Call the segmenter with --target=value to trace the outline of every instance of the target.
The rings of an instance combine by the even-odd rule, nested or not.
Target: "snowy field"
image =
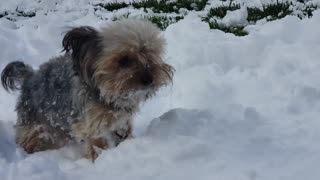
[[[217,30],[210,30],[208,24],[202,21],[200,17],[204,11],[190,11],[183,20],[171,25],[163,32],[167,40],[167,61],[175,67],[176,71],[172,85],[161,90],[156,97],[144,104],[135,119],[134,130],[136,138],[125,141],[117,147],[102,152],[95,163],[82,158],[70,148],[42,152],[28,155],[15,145],[13,128],[16,118],[14,110],[17,94],[10,95],[0,87],[0,180],[89,180],[93,179],[136,180],[320,180],[320,174],[320,38],[320,10],[313,11],[313,17],[301,20],[295,16],[288,16],[282,19],[269,22],[263,21],[244,27],[250,34],[240,37]],[[0,11],[20,9],[27,11],[37,11],[36,16],[30,18],[18,17],[13,21],[0,17],[0,70],[9,62],[20,59],[35,67],[52,57],[61,54],[61,41],[64,33],[69,27],[83,25],[99,27],[111,22],[100,17],[112,17],[125,11],[132,11],[130,18],[138,17],[140,13],[129,8],[107,13],[94,10],[90,0],[46,0],[32,1],[14,0],[0,1]],[[226,16],[225,21],[231,23],[243,23],[246,13],[239,9],[234,15]],[[271,0],[256,1],[241,0],[251,6],[260,5]],[[218,1],[209,1],[216,6]]]

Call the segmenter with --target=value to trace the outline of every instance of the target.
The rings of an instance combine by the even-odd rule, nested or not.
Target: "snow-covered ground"
[[[176,68],[173,84],[163,90],[155,97],[142,106],[141,111],[135,119],[135,129],[136,138],[125,141],[117,147],[102,152],[95,163],[82,158],[70,148],[42,152],[28,155],[15,145],[13,127],[16,117],[14,110],[17,94],[11,96],[0,87],[0,180],[53,180],[57,179],[66,180],[112,179],[151,180],[157,179],[188,180],[316,180],[320,179],[320,65],[320,10],[316,10],[312,18],[301,20],[291,15],[283,19],[245,27],[250,35],[239,37],[216,30],[210,30],[207,23],[201,22],[200,12],[189,12],[185,19],[169,26],[164,33],[167,40],[167,61]],[[120,12],[109,13],[95,12],[92,6],[88,4],[89,0],[74,1],[52,0],[44,0],[39,3],[27,3],[21,0],[0,2],[0,10],[21,8],[25,10],[37,10],[37,16],[30,18],[19,17],[15,23],[0,17],[0,70],[10,61],[21,59],[35,67],[60,53],[63,33],[71,26],[90,25],[98,27],[107,23],[97,13],[109,18]]]

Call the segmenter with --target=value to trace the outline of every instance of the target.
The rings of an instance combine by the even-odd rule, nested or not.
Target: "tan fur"
[[[96,138],[98,139],[92,138],[90,138],[87,142],[86,148],[86,152],[84,153],[84,157],[85,157],[94,161],[98,156],[100,152],[102,149],[106,149],[108,148],[108,144],[106,140],[107,139],[101,138]]]
[[[127,127],[117,127],[117,124],[119,120],[121,120],[125,121],[125,124],[131,124],[131,117],[127,115],[127,113],[116,112],[109,107],[98,103],[95,103],[88,105],[87,110],[86,110],[84,115],[84,119],[79,121],[79,122],[74,124],[72,127],[74,134],[73,135],[79,138],[84,139],[88,138],[89,137],[95,137],[99,136],[103,134],[109,130],[113,131],[117,129],[128,129],[128,125]]]
[[[93,138],[94,139],[100,139],[100,142],[103,141],[107,144],[107,142],[111,145],[107,146],[97,146],[104,149],[108,147],[117,145],[127,137],[132,137],[132,124],[131,126],[132,117],[127,115],[127,113],[119,111],[114,111],[111,107],[107,106],[97,103],[92,104],[88,105],[87,109],[84,115],[84,119],[73,125],[72,128],[73,135],[80,140],[84,140],[86,143],[87,152],[90,152],[89,154],[92,154],[93,146],[96,146],[96,144],[91,142]],[[85,155],[87,158],[89,153],[85,153],[88,155]],[[113,136],[118,136],[116,138]]]
[[[55,149],[66,144],[70,141],[70,137],[65,137],[64,134],[66,133],[61,132],[61,130],[50,129],[50,127],[43,125],[38,125],[34,126],[30,126],[16,127],[17,134],[16,135],[16,141],[27,153],[31,153],[41,151],[48,149]],[[60,139],[59,140],[58,146],[56,142],[55,143],[56,139]]]

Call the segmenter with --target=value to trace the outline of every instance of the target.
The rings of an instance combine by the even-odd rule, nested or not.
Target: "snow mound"
[[[183,20],[169,26],[163,33],[167,41],[167,61],[174,66],[176,70],[172,85],[161,90],[158,95],[143,105],[140,112],[135,119],[134,129],[136,137],[125,141],[116,148],[105,150],[94,163],[81,157],[75,147],[66,147],[58,150],[46,151],[28,155],[14,144],[14,124],[16,117],[14,110],[15,102],[18,94],[9,94],[0,87],[0,180],[56,180],[122,179],[143,180],[171,179],[232,180],[238,179],[243,180],[318,180],[320,176],[318,168],[320,164],[320,146],[318,142],[320,138],[320,70],[320,10],[315,10],[313,18],[301,20],[292,16],[278,20],[254,25],[248,25],[245,29],[250,35],[240,37],[210,29],[207,23],[201,21],[200,12],[190,12]],[[68,27],[83,25],[101,26],[107,23],[105,17],[115,17],[119,11],[102,13],[94,10],[89,0],[73,1],[54,0],[34,1],[27,3],[21,0],[1,2],[0,10],[20,8],[27,11],[37,9],[37,16],[30,18],[19,18],[14,22],[0,18],[0,70],[10,61],[21,59],[35,68],[52,57],[60,54],[62,36]],[[223,21],[243,24],[246,14],[244,8],[227,14]],[[236,2],[261,5],[261,1],[240,0]],[[131,11],[130,7],[121,11]],[[221,2],[209,1],[216,4]]]
[[[248,17],[248,13],[247,8],[246,6],[242,6],[239,10],[231,11],[227,11],[227,12],[226,16],[222,19],[221,23],[227,26],[244,26],[248,24],[247,17]]]

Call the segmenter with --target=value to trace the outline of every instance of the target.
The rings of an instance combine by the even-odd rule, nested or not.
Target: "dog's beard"
[[[106,89],[100,89],[100,98],[108,104],[109,104],[117,108],[122,109],[133,111],[134,111],[138,108],[140,103],[145,101],[156,93],[156,88],[151,87],[149,88],[133,90],[118,92],[116,93]]]

